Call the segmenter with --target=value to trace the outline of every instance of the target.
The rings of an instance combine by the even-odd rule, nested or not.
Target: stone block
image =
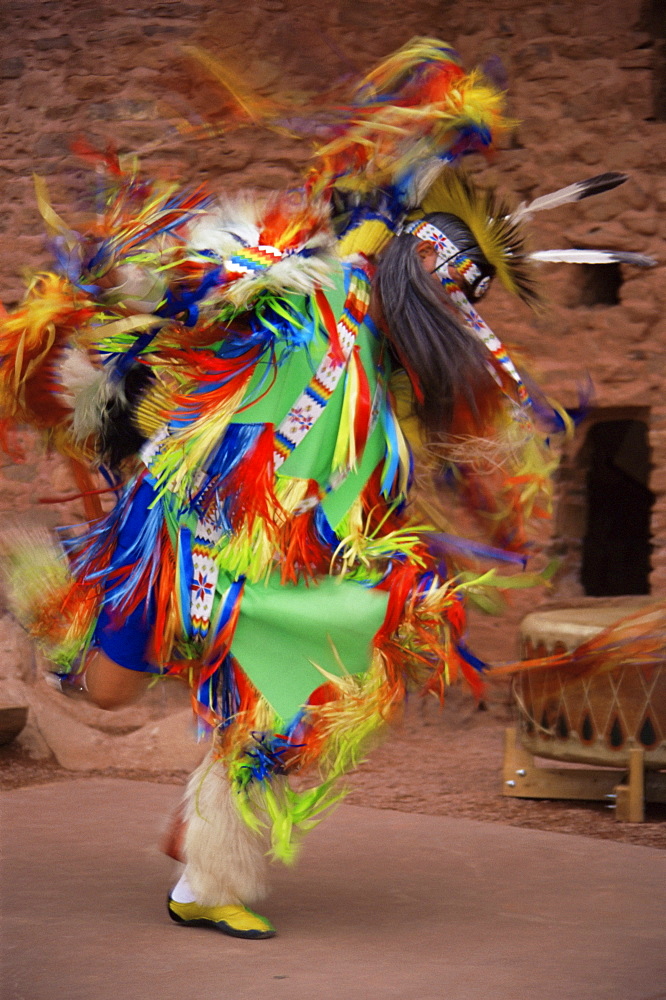
[[[631,324],[642,327],[643,331],[643,336],[636,339],[641,339],[652,336],[652,328],[659,318],[661,314],[661,308],[652,297],[650,300],[638,299],[631,299],[623,300],[623,306],[624,312]]]
[[[52,52],[55,50],[69,50],[73,48],[74,44],[71,38],[68,34],[64,34],[56,36],[47,36],[37,37],[33,39],[33,44],[35,49],[40,52]]]
[[[553,60],[554,52],[553,42],[546,36],[534,39],[514,51],[513,56],[513,64],[516,69],[522,72],[537,70]]]
[[[571,11],[568,4],[559,4],[555,3],[547,6],[544,17],[544,23],[547,30],[557,35],[567,35],[574,34],[576,30],[575,20],[571,17]]]
[[[0,212],[0,234],[4,234],[12,231],[17,224],[17,219],[15,211],[4,207]]]
[[[18,79],[23,75],[26,64],[24,59],[18,55],[11,57],[0,59],[0,79]]]
[[[608,169],[624,171],[640,168],[649,169],[651,163],[655,162],[651,155],[650,147],[642,142],[637,142],[635,138],[627,138],[617,142],[609,143],[608,152],[606,160]]]
[[[87,117],[92,121],[113,121],[120,117],[118,111],[118,102],[114,101],[89,101],[85,104]]]
[[[582,222],[567,230],[567,239],[571,246],[593,249],[608,249],[631,250],[644,252],[647,242],[645,235],[630,232],[616,219],[603,224]]]
[[[33,149],[35,156],[41,158],[60,157],[68,155],[70,152],[72,140],[72,134],[58,131],[51,132],[44,132],[36,138]]]
[[[621,69],[630,70],[650,70],[653,68],[654,56],[651,48],[645,48],[643,49],[636,49],[620,56],[618,60],[618,65]]]
[[[570,60],[588,60],[590,55],[590,49],[589,40],[584,37],[575,37],[570,35],[558,37],[555,43],[559,54],[563,57]],[[598,51],[603,53],[604,49],[600,43]]]
[[[142,25],[140,29],[142,34],[149,38],[153,38],[163,36],[177,36],[182,33],[182,25],[178,25],[170,23],[154,23]]]
[[[24,74],[21,83],[18,98],[22,107],[26,109],[41,109],[48,106],[55,87],[59,89],[60,80],[57,75],[47,72],[34,71]]]
[[[630,176],[628,181],[613,193],[619,195],[618,205],[625,205],[630,208],[639,211],[647,209],[654,205],[654,179],[650,174],[633,171]]]
[[[662,493],[666,493],[666,469],[661,468],[657,469],[653,469],[650,476],[650,487],[654,492]],[[653,530],[659,532],[663,531],[666,535],[666,515],[662,516],[656,513],[653,517]]]
[[[571,151],[575,159],[588,166],[592,166],[603,163],[606,148],[606,144],[601,137],[590,134],[572,146]],[[605,213],[600,216],[603,219],[613,218],[613,207],[610,205],[603,206],[601,202],[594,200],[593,205],[605,208]],[[587,214],[589,203],[585,203],[583,210]]]
[[[46,121],[64,121],[71,122],[81,110],[77,104],[69,103],[55,104],[43,109],[43,115]]]
[[[94,100],[103,97],[113,98],[117,93],[117,85],[111,75],[104,75],[100,73],[96,75],[88,73],[84,75],[70,75],[66,82],[66,91],[72,94],[80,101]]]

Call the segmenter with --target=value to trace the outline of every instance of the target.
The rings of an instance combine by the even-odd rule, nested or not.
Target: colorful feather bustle
[[[5,533],[3,540],[4,569],[9,597],[10,608],[58,671],[76,673],[83,669],[83,659],[89,646],[98,612],[99,590],[81,586],[73,581],[64,553],[45,530],[34,529],[28,530],[13,529]]]
[[[388,58],[366,77],[356,89],[345,125],[336,129],[336,136],[317,151],[316,185],[336,184],[359,192],[400,185],[406,193],[411,184],[412,205],[419,201],[418,172],[433,160],[451,161],[468,152],[488,149],[501,130],[509,124],[503,116],[504,96],[477,72],[466,74],[456,53],[451,47],[434,39],[416,38]]]
[[[65,430],[72,411],[59,396],[58,367],[68,345],[90,321],[97,311],[95,303],[88,294],[73,287],[65,280],[52,273],[43,273],[34,279],[23,302],[18,309],[0,320],[0,412],[4,420],[13,424],[28,423],[38,428],[65,453],[88,458],[90,453],[76,445]]]

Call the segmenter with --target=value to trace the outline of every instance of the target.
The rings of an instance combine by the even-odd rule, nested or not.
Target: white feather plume
[[[441,173],[445,170],[446,165],[439,157],[430,157],[416,167],[410,182],[409,189],[406,199],[406,209],[418,206]]]
[[[260,221],[266,205],[246,192],[233,199],[221,199],[215,208],[206,212],[191,225],[188,232],[188,244],[194,251],[213,251],[221,260],[232,255],[239,246],[255,246],[259,243]]]
[[[643,254],[630,252],[607,250],[564,249],[560,250],[548,250],[532,252],[529,256],[531,260],[541,263],[607,264],[612,263],[623,263],[643,267],[654,267],[658,262],[653,258]]]

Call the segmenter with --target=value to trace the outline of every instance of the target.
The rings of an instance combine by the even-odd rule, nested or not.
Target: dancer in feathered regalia
[[[119,494],[113,510],[60,541],[65,554],[30,540],[29,563],[15,552],[17,611],[66,684],[78,683],[98,705],[111,708],[134,699],[154,675],[181,674],[188,682],[201,732],[212,732],[211,751],[191,779],[185,801],[184,874],[168,899],[172,919],[256,939],[274,934],[270,922],[249,910],[266,892],[265,856],[291,861],[298,839],[342,794],[339,784],[399,709],[410,686],[440,694],[460,672],[478,689],[477,662],[464,645],[464,595],[497,582],[494,570],[474,574],[469,559],[481,556],[523,569],[526,523],[549,482],[544,440],[568,420],[538,400],[475,307],[493,277],[529,302],[535,298],[518,222],[489,192],[479,192],[456,168],[463,154],[486,151],[503,126],[502,95],[477,73],[466,74],[450,47],[419,39],[388,59],[361,84],[345,117],[337,116],[302,188],[268,197],[245,195],[216,202],[205,192],[147,180],[111,155],[104,157],[110,181],[105,209],[84,233],[73,233],[50,206],[42,184],[37,193],[57,249],[59,269],[35,276],[24,301],[1,325],[0,397],[5,425],[28,421],[73,462],[101,467]],[[457,484],[490,530],[485,547],[409,521],[410,458],[403,424],[422,456],[436,453],[439,477]],[[569,194],[573,198],[612,186],[622,178],[610,174]],[[492,482],[485,486],[481,441],[493,442]],[[530,583],[521,572],[500,585]]]

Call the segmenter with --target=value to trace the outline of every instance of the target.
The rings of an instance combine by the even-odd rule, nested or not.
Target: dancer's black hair
[[[443,289],[426,270],[417,250],[420,239],[410,234],[403,234],[392,239],[379,258],[375,281],[389,341],[399,364],[405,368],[415,390],[414,410],[429,434],[446,431],[451,421],[455,399],[462,396],[474,414],[477,410],[475,394],[488,378],[485,360],[488,356],[486,348],[456,318]],[[449,237],[479,268],[484,276],[492,277],[495,271],[482,254],[467,226],[455,216],[444,213],[430,213],[423,218]]]

